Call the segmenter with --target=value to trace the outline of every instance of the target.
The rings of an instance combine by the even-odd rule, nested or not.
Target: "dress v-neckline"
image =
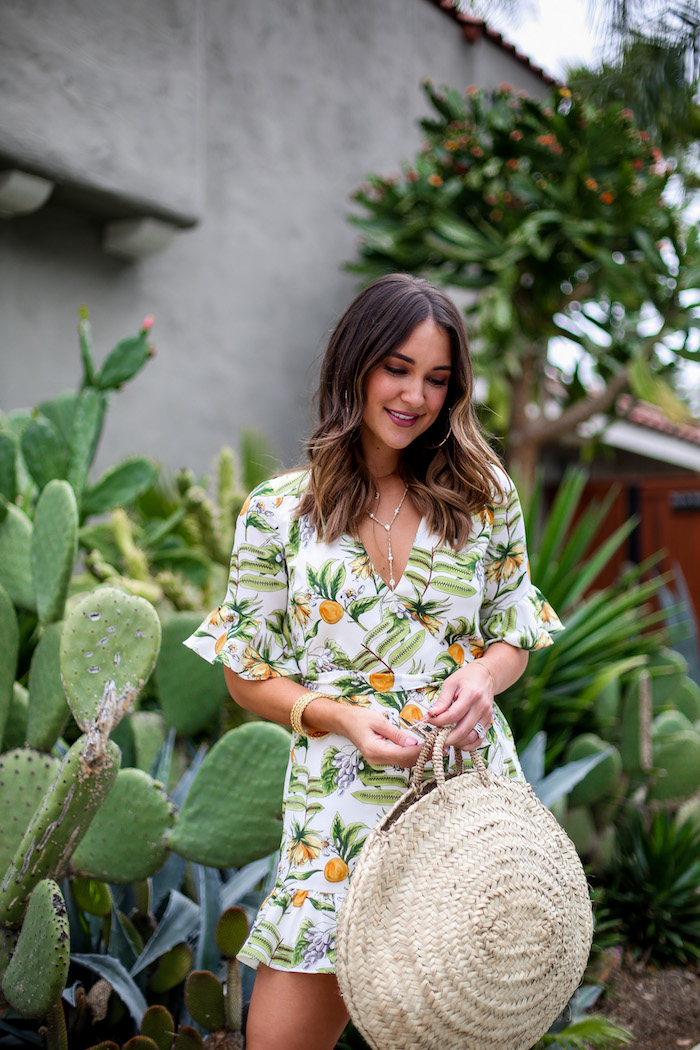
[[[368,565],[374,579],[383,583],[388,593],[396,593],[399,589],[404,579],[407,570],[410,564],[413,553],[417,545],[423,526],[425,518],[421,515],[413,540],[406,563],[403,570],[392,591],[389,584],[377,570],[361,538],[358,533],[357,542],[366,556]]]

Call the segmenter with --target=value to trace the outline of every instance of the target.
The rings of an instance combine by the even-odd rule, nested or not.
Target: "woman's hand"
[[[440,727],[456,723],[446,742],[446,746],[453,746],[462,750],[474,749],[479,743],[492,723],[495,688],[495,679],[489,667],[480,660],[474,660],[453,673],[444,682],[438,697],[428,710],[428,721],[433,725]],[[482,726],[483,734],[474,728],[478,723]]]
[[[345,723],[343,733],[357,748],[371,766],[388,766],[392,765],[409,768],[415,765],[421,749],[421,741],[411,734],[397,727],[380,712],[354,707],[348,710],[349,716]]]

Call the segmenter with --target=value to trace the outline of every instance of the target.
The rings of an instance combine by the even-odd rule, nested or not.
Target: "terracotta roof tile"
[[[623,417],[628,421],[647,429],[667,434],[700,446],[700,424],[684,424],[673,422],[657,407],[646,402],[635,400],[631,395],[627,394],[620,397],[617,402],[617,414]]]
[[[469,44],[475,44],[486,38],[494,44],[510,54],[529,69],[533,73],[541,78],[543,82],[549,85],[556,85],[561,83],[542,68],[534,63],[528,56],[518,50],[516,46],[504,38],[503,34],[490,28],[484,19],[460,11],[451,0],[427,0],[432,4],[442,10],[462,27],[462,32],[465,39]]]

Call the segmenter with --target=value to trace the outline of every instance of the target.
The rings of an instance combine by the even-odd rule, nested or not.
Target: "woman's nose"
[[[414,408],[422,406],[424,399],[423,380],[418,376],[407,377],[407,381],[402,392],[402,400],[408,405]]]

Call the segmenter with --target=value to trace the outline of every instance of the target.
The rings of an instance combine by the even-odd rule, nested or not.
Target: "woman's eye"
[[[399,367],[389,366],[391,365],[384,365],[385,369],[389,374],[393,375],[398,376],[406,374],[406,370]]]
[[[430,378],[429,381],[432,384],[439,387],[445,387],[447,384],[447,380],[438,378]]]

